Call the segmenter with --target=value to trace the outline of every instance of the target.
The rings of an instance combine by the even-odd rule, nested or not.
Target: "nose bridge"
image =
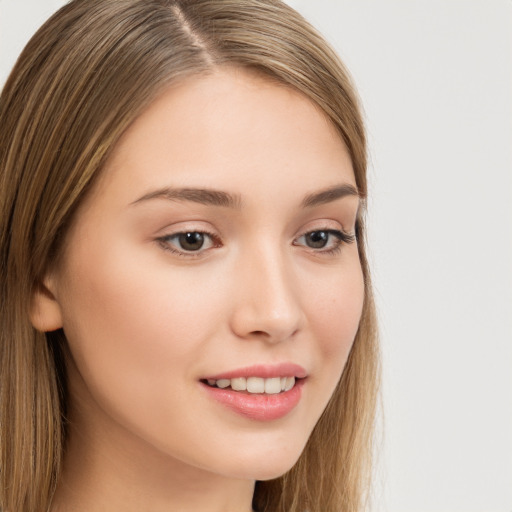
[[[257,335],[265,337],[269,341],[281,341],[290,337],[300,328],[302,313],[301,303],[296,281],[293,275],[293,269],[284,249],[277,244],[258,245],[239,262],[237,279],[239,286],[233,319],[233,327],[237,334],[244,337]]]

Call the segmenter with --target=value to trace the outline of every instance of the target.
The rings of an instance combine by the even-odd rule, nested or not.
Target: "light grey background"
[[[365,106],[371,153],[370,237],[384,353],[383,436],[374,510],[380,512],[512,512],[512,2],[508,0],[288,0],[328,37],[353,73]],[[43,20],[64,2],[56,0],[0,0],[0,85],[26,41]]]

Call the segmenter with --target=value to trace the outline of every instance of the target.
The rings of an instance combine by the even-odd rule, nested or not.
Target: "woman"
[[[367,493],[378,369],[375,319],[364,241],[364,205],[366,194],[365,136],[355,93],[343,66],[321,37],[293,10],[277,1],[74,0],[52,17],[28,43],[6,84],[0,100],[1,344],[1,511],[139,510],[318,511],[361,510]]]

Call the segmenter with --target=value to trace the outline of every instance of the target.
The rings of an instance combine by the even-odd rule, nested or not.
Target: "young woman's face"
[[[282,474],[294,464],[339,381],[359,324],[363,301],[363,279],[354,232],[358,203],[352,165],[343,142],[318,108],[298,92],[239,70],[224,70],[207,77],[192,78],[168,90],[132,125],[113,152],[99,182],[82,205],[69,232],[61,265],[46,281],[57,301],[72,357],[69,367],[71,412],[81,410],[79,428],[104,441],[106,451],[117,445],[139,454],[152,452],[187,467],[243,479],[268,479]]]

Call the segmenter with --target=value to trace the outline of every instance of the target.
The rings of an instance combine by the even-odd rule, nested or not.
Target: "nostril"
[[[245,291],[234,303],[233,313],[230,319],[231,330],[239,337],[245,339],[259,340],[269,342],[281,342],[295,336],[303,324],[304,314],[298,296],[290,291],[285,294],[283,289],[276,287],[275,292],[270,286],[265,286],[265,297],[262,292],[258,293],[259,288],[263,287],[266,283],[262,283],[249,293]]]
[[[252,331],[251,334],[257,336],[268,336],[268,333],[264,332],[266,331],[257,330],[256,331]]]

